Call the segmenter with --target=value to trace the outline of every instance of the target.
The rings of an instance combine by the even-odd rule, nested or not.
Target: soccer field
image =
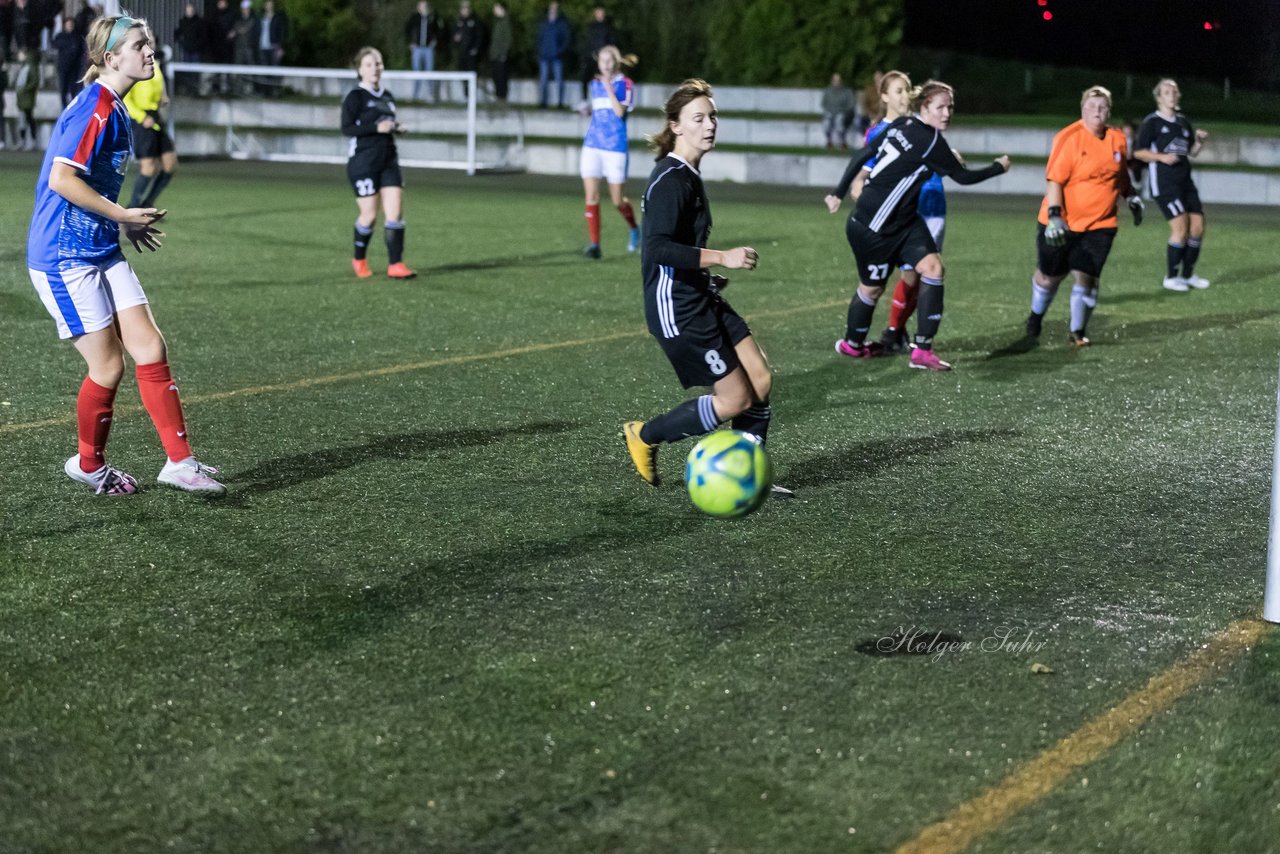
[[[625,419],[653,417],[686,397],[643,323],[638,257],[626,255],[623,221],[605,210],[603,261],[586,261],[578,180],[408,172],[406,261],[422,274],[415,282],[355,281],[348,262],[354,207],[341,167],[186,162],[166,194],[165,248],[133,259],[167,341],[197,454],[222,470],[229,496],[212,502],[153,486],[164,456],[127,371],[107,457],[151,487],[135,497],[99,500],[60,471],[75,446],[74,398],[84,364],[57,336],[27,277],[24,257],[37,160],[15,154],[0,160],[0,319],[8,356],[0,363],[0,851],[440,851],[444,852],[715,851],[1266,851],[1280,846],[1280,642],[1260,625],[1277,374],[1278,261],[1274,211],[1212,206],[1201,267],[1212,288],[1182,295],[1160,289],[1167,228],[1152,209],[1139,230],[1122,223],[1084,351],[1067,346],[1065,289],[1051,310],[1039,347],[1020,346],[1034,260],[1034,199],[950,195],[947,307],[937,347],[954,372],[908,371],[903,357],[859,363],[834,354],[854,280],[841,217],[826,214],[821,191],[709,184],[716,247],[756,246],[761,269],[734,275],[728,294],[776,365],[770,450],[777,480],[797,493],[739,521],[716,521],[692,509],[679,482],[688,443],[662,449],[663,488],[650,489],[634,473],[618,431]],[[380,227],[369,256],[384,268]]]

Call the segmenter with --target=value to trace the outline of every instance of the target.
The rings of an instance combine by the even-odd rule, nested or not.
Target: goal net
[[[347,140],[340,131],[341,99],[358,84],[353,70],[173,62],[163,65],[171,105],[167,119],[181,154],[278,161],[346,163]],[[487,142],[482,152],[477,148],[478,82],[476,72],[442,71],[430,72],[384,71],[381,84],[395,95],[398,119],[408,131],[396,140],[402,166],[460,169],[472,175],[478,170],[507,166],[507,144]],[[418,101],[415,96],[427,96],[430,101]]]

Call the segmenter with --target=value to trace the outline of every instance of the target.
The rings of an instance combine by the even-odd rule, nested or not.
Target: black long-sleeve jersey
[[[716,294],[707,270],[700,266],[701,249],[706,247],[712,225],[710,208],[700,174],[687,162],[671,153],[657,162],[652,172],[642,200],[642,267],[647,317],[651,331],[661,334],[670,329],[675,315],[701,309]]]
[[[1134,144],[1134,150],[1148,150],[1160,153],[1171,153],[1179,155],[1178,162],[1172,165],[1155,162],[1148,163],[1148,187],[1153,197],[1182,192],[1191,180],[1190,151],[1195,143],[1195,130],[1187,117],[1178,112],[1173,119],[1166,119],[1157,112],[1153,112],[1145,118],[1139,129]]]
[[[921,187],[935,173],[951,178],[961,184],[975,184],[1004,173],[998,162],[979,170],[966,169],[957,159],[940,131],[928,125],[916,116],[903,116],[892,122],[872,145],[855,152],[839,184],[832,193],[843,200],[859,170],[875,156],[878,161],[868,177],[852,216],[872,231],[879,233],[892,233],[907,227],[915,220]]]
[[[376,126],[381,120],[397,118],[394,96],[387,90],[371,91],[362,87],[356,87],[347,94],[343,101],[341,111],[341,131],[348,139],[348,157],[353,157],[358,154],[381,155],[387,158],[395,158],[396,150],[393,134],[379,133]]]

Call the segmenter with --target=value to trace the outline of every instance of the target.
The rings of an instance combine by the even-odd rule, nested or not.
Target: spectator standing
[[[474,15],[469,0],[462,0],[459,10],[459,17],[454,26],[453,41],[456,52],[456,63],[459,71],[477,71],[482,48],[484,44],[484,26]],[[466,101],[466,89],[463,83],[462,90],[462,100]]]
[[[238,14],[229,4],[228,0],[217,0],[214,13],[209,20],[209,33],[207,43],[212,61],[218,64],[231,64],[234,59],[234,50],[235,28]],[[229,93],[228,77],[225,73],[217,76],[219,93],[224,95]]]
[[[40,68],[38,51],[20,49],[18,55],[19,68],[14,83],[16,98],[16,105],[23,117],[24,123],[19,132],[21,150],[28,151],[35,149],[38,132],[34,116],[34,112],[40,79]]]
[[[260,38],[260,22],[253,10],[251,0],[242,0],[239,15],[236,19],[231,34],[234,63],[240,65],[255,65],[258,60],[258,46]],[[240,94],[246,94],[253,90],[252,83],[248,77],[239,77],[233,89]]]
[[[4,150],[7,146],[7,120],[5,114],[5,101],[4,94],[9,86],[9,81],[6,62],[0,61],[0,150]]]
[[[540,23],[537,35],[537,53],[539,68],[539,108],[549,107],[549,81],[554,78],[557,89],[557,107],[565,108],[565,90],[563,74],[564,57],[571,44],[572,34],[569,22],[560,15],[559,4],[553,0],[549,5],[546,18]]]
[[[584,30],[583,35],[581,57],[581,73],[582,99],[590,99],[590,83],[596,78],[598,71],[597,61],[600,50],[607,45],[616,45],[618,42],[612,22],[608,17],[604,6],[598,4],[593,11],[593,17]]]
[[[821,100],[822,126],[826,149],[830,150],[834,148],[847,149],[847,136],[856,108],[856,99],[852,90],[843,83],[842,76],[838,73],[833,73],[828,87],[823,91]]]
[[[441,22],[426,0],[418,0],[415,13],[406,22],[405,34],[411,50],[411,70],[416,71],[435,71],[436,50],[441,32]],[[423,81],[415,81],[414,90],[414,100],[422,100]],[[428,86],[431,99],[435,100],[437,96],[437,88],[434,80]]]
[[[274,0],[265,0],[262,15],[260,19],[259,52],[258,64],[277,66],[281,64],[284,51],[284,44],[288,35],[288,15],[282,10],[276,11]]]
[[[207,30],[205,21],[198,13],[195,2],[188,2],[185,6],[183,15],[175,29],[174,39],[177,44],[181,61],[188,62],[203,62],[207,38]]]
[[[103,16],[103,11],[101,7],[89,2],[85,2],[75,16],[76,31],[83,39],[87,36],[90,26],[94,20]]]
[[[509,58],[513,43],[512,25],[504,3],[496,1],[493,6],[494,21],[491,30],[488,53],[490,68],[496,100],[503,105],[507,103],[509,91]]]
[[[13,0],[0,0],[0,64],[9,62],[11,58],[10,45],[13,38],[14,16]]]
[[[86,55],[85,39],[76,32],[75,19],[64,16],[62,23],[62,31],[53,38],[53,46],[56,51],[56,68],[62,107],[65,108],[82,88],[79,79],[84,70]]]

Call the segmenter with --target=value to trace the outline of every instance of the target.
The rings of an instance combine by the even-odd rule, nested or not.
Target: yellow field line
[[[1108,711],[1089,722],[981,795],[957,807],[941,820],[925,828],[916,837],[896,849],[896,854],[951,854],[962,851],[979,838],[994,831],[1006,821],[1057,788],[1072,772],[1090,763],[1170,706],[1255,644],[1270,627],[1259,619],[1246,619],[1235,622],[1195,652],[1151,679],[1145,686]]]
[[[604,343],[621,339],[641,337],[648,334],[647,330],[638,329],[587,338],[564,341],[536,343],[492,352],[460,355],[315,377],[307,377],[276,383],[202,394],[184,395],[183,400],[185,404],[201,403],[280,392],[289,392],[307,388],[380,377],[440,367],[495,360],[509,357]],[[65,416],[34,421],[0,425],[0,435],[71,423],[76,419],[72,412]],[[760,318],[781,316],[846,305],[847,299],[787,308],[754,312],[751,317]],[[139,405],[117,407],[118,412],[125,413],[141,410]]]

